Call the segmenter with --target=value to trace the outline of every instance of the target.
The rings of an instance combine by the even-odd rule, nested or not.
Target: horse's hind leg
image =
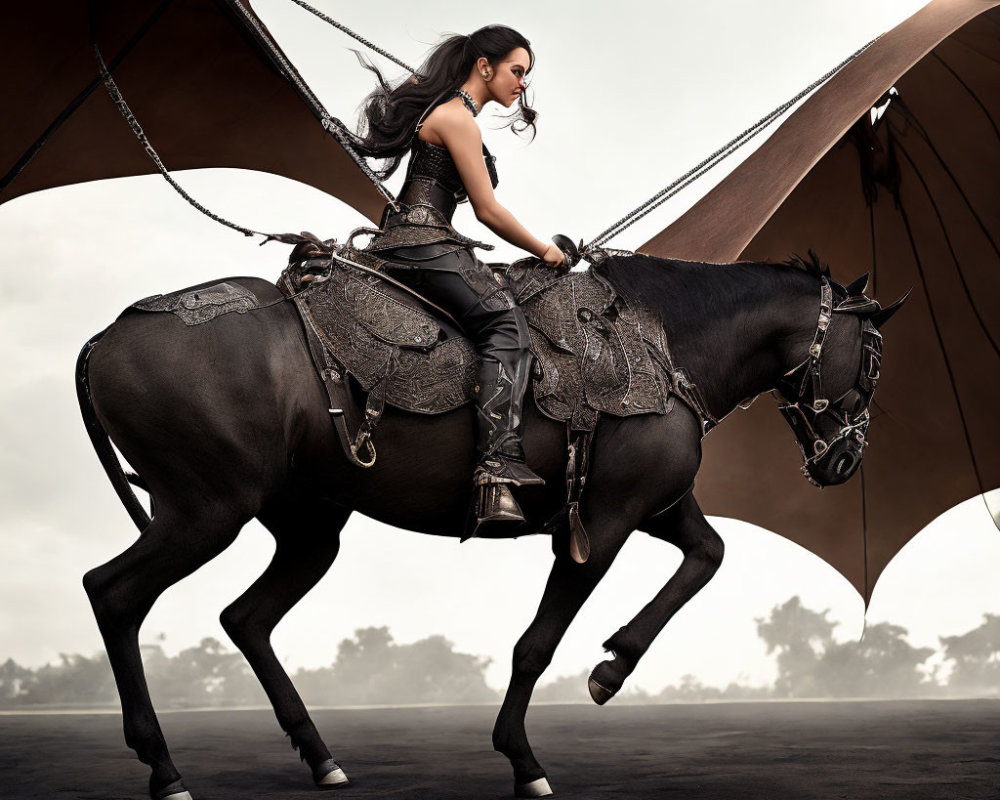
[[[605,648],[614,654],[613,659],[600,662],[591,675],[589,687],[594,701],[601,705],[616,694],[655,638],[678,610],[711,580],[722,561],[724,550],[723,540],[706,520],[690,491],[673,507],[642,524],[639,529],[676,546],[683,552],[683,560],[674,574],[654,598],[625,626],[604,643]]]
[[[270,638],[273,629],[289,610],[315,585],[331,566],[339,550],[340,532],[352,512],[325,501],[302,499],[296,502],[269,505],[258,517],[276,539],[276,549],[272,560],[265,571],[244,594],[222,612],[221,621],[226,631],[247,659],[270,700],[279,723],[312,770],[315,783],[327,787],[348,783],[347,779],[318,733],[300,697],[272,649]]]
[[[190,798],[171,759],[148,692],[138,642],[138,634],[142,623],[155,601],[164,590],[196,570],[224,550],[235,539],[246,520],[237,517],[231,510],[219,508],[188,517],[161,506],[156,515],[133,545],[107,563],[88,571],[83,580],[101,632],[122,703],[125,742],[152,771],[149,786],[151,798]]]

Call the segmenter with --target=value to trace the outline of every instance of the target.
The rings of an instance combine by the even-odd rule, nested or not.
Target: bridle
[[[833,402],[824,394],[821,375],[823,347],[833,313],[851,311],[863,304],[872,304],[869,298],[848,298],[834,307],[832,290],[829,280],[822,276],[820,310],[816,330],[805,361],[783,377],[776,387],[779,409],[794,431],[804,460],[802,472],[810,483],[820,486],[810,473],[810,468],[826,456],[830,449],[843,440],[850,440],[858,453],[864,448],[870,419],[868,407],[879,379],[882,351],[882,336],[869,319],[863,317],[861,363],[855,384]],[[828,440],[821,435],[816,424],[821,415],[828,415],[837,424],[837,433]],[[811,454],[803,442],[811,442]]]

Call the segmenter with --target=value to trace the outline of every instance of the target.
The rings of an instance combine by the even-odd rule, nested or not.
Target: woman
[[[503,279],[476,258],[473,247],[493,248],[459,234],[450,224],[457,203],[469,199],[478,220],[508,242],[528,251],[552,268],[565,268],[567,256],[554,245],[535,238],[494,197],[497,175],[474,118],[491,101],[509,108],[519,101],[519,112],[510,125],[534,129],[535,112],[524,102],[525,80],[535,60],[528,40],[508,27],[496,25],[479,29],[468,36],[452,36],[436,47],[416,74],[392,89],[373,66],[381,86],[366,99],[361,116],[362,153],[388,160],[378,173],[383,180],[393,173],[406,151],[412,151],[406,178],[398,197],[399,209],[387,205],[377,234],[365,250],[387,261],[394,277],[452,314],[475,343],[482,360],[476,388],[479,460],[473,476],[475,491],[467,535],[473,535],[486,523],[524,521],[522,513],[509,487],[544,483],[526,464],[520,432],[522,401],[528,383],[531,353],[527,325]]]

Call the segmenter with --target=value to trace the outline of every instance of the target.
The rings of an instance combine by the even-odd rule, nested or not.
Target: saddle
[[[330,408],[347,456],[360,467],[372,466],[376,458],[372,436],[387,403],[401,410],[424,414],[445,413],[472,402],[478,359],[474,347],[442,309],[434,310],[383,273],[386,262],[374,252],[312,240],[298,243],[277,286],[295,302],[302,318],[313,359],[330,398]],[[566,424],[568,440],[566,515],[558,514],[547,525],[553,534],[569,531],[571,555],[579,562],[586,560],[590,545],[579,517],[579,504],[589,462],[590,444],[600,413],[619,417],[669,413],[677,396],[705,422],[707,413],[697,388],[682,369],[674,367],[660,317],[647,309],[628,304],[601,273],[599,259],[587,271],[559,274],[530,257],[509,265],[492,265],[496,276],[508,285],[527,319],[534,357],[533,390],[535,404],[544,416]],[[358,405],[355,388],[365,396],[362,410]]]
[[[496,274],[509,286],[528,321],[534,358],[533,389],[536,406],[547,417],[567,424],[570,430],[593,431],[600,413],[618,416],[669,412],[675,379],[663,326],[657,316],[646,309],[630,307],[596,268],[562,275],[542,265],[534,258],[499,266]],[[352,377],[378,415],[385,402],[404,411],[427,414],[445,413],[471,402],[478,362],[473,346],[454,323],[422,306],[417,297],[378,272],[385,262],[370,253],[343,246],[322,277],[302,292],[302,262],[295,259],[279,280],[279,288],[295,300],[308,333],[318,339],[314,352],[320,372],[333,368],[341,380]]]

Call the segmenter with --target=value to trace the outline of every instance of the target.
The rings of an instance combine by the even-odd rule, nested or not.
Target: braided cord
[[[294,3],[313,14],[322,20],[345,33],[358,41],[366,47],[407,70],[412,74],[416,73],[415,69],[394,56],[390,53],[382,49],[353,31],[302,0],[290,0]]]
[[[741,147],[753,138],[800,100],[824,83],[858,57],[881,37],[880,35],[860,48],[796,95],[778,107],[649,199],[597,236],[585,249],[599,247],[651,212]]]
[[[231,5],[241,12],[247,23],[253,28],[286,79],[290,80],[303,99],[311,105],[323,128],[331,134],[387,201],[395,206],[395,199],[352,145],[359,139],[339,120],[330,116],[322,104],[297,71],[274,44],[253,15],[249,13],[239,0],[230,0]],[[101,77],[110,97],[120,112],[161,175],[176,192],[191,205],[209,218],[246,236],[260,235],[270,239],[270,235],[232,222],[214,213],[191,196],[172,176],[121,93],[104,60],[92,26],[92,40],[95,57]]]
[[[617,222],[610,228],[605,231],[586,247],[599,247],[656,209],[709,171],[767,127],[796,101],[791,101],[772,112],[676,180]]]
[[[239,0],[229,0],[235,8],[239,10],[248,24],[254,29],[260,41],[266,45],[271,56],[302,96],[311,105],[323,128],[331,134],[373,184],[387,202],[395,205],[395,198],[385,187],[360,154],[354,148],[361,140],[340,120],[331,116],[294,67],[284,56],[264,30],[254,15],[249,13]]]
[[[261,232],[241,226],[215,214],[196,200],[185,190],[176,181],[170,174],[159,155],[149,140],[140,124],[125,101],[118,87],[107,68],[95,37],[93,47],[99,70],[105,86],[112,100],[147,153],[162,176],[186,201],[211,219],[223,225],[240,232],[249,237],[256,234],[267,236]]]

